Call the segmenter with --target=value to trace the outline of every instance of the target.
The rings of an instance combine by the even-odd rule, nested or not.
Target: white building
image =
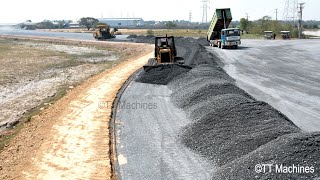
[[[112,27],[123,28],[133,27],[137,27],[144,26],[144,20],[141,18],[98,18],[99,22],[108,24],[109,25]]]

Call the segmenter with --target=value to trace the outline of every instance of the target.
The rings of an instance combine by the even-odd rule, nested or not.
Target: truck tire
[[[235,44],[234,49],[238,49],[238,45],[236,45]]]
[[[221,48],[221,43],[219,41],[217,47],[220,48]]]

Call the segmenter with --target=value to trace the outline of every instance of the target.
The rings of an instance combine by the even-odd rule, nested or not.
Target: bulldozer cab
[[[177,55],[173,36],[166,36],[164,37],[155,37],[155,57],[157,60],[158,64],[165,63],[174,63],[175,61],[175,56]]]
[[[155,68],[163,66],[161,65],[172,64],[176,64],[184,68],[191,69],[191,67],[186,65],[184,65],[184,59],[181,57],[177,57],[177,53],[174,38],[173,36],[169,36],[165,35],[167,36],[159,36],[155,37],[155,43],[154,58],[150,58],[147,65],[143,66],[145,71],[150,71],[148,70]]]

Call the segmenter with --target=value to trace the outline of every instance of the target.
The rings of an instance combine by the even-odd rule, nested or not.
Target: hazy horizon
[[[168,0],[162,0],[156,7],[153,2],[142,0],[131,1],[125,0],[121,0],[111,3],[107,1],[99,0],[88,3],[80,0],[76,3],[72,2],[59,0],[52,1],[47,1],[43,3],[45,1],[33,0],[25,1],[19,0],[14,1],[8,1],[2,2],[2,9],[0,12],[0,24],[15,23],[20,23],[29,19],[35,22],[40,22],[44,20],[71,20],[76,21],[82,17],[107,18],[118,18],[123,17],[130,18],[134,17],[143,19],[146,21],[153,20],[158,21],[181,20],[189,21],[189,12],[192,12],[192,22],[202,22],[202,4],[200,0],[183,1],[181,0],[172,1]],[[267,15],[275,19],[276,14],[274,9],[278,9],[278,19],[283,21],[283,14],[286,0],[270,0],[266,1],[242,0],[237,1],[229,0],[210,0],[207,21],[210,21],[215,8],[231,8],[234,20],[238,20],[248,15],[250,20],[256,20],[266,15]],[[320,1],[316,0],[305,0],[299,2],[306,2],[303,14],[303,20],[320,20],[320,16],[318,12],[318,7],[320,7]],[[15,5],[19,3],[19,7]]]

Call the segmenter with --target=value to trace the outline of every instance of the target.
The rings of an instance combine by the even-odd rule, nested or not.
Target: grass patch
[[[3,150],[4,147],[17,135],[24,126],[24,124],[20,123],[18,125],[13,128],[9,130],[8,130],[6,134],[0,136],[0,151]]]

